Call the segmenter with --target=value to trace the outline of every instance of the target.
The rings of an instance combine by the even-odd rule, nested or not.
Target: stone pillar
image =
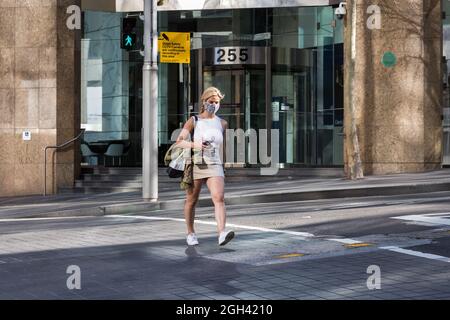
[[[351,116],[349,109],[351,98],[354,103],[354,114],[360,146],[362,163],[365,175],[377,175],[395,173],[420,172],[441,167],[442,147],[442,80],[441,71],[442,39],[441,0],[348,0],[347,13],[345,24],[345,59],[346,87],[354,76],[354,86],[352,90],[347,90],[345,100],[345,155],[346,173],[352,163],[353,142],[350,138]],[[370,29],[366,24],[372,13],[367,13],[369,5],[377,5],[381,10],[381,29]],[[352,57],[352,18],[356,19],[356,32],[354,50],[355,71],[353,76],[348,72]],[[392,64],[382,64],[384,54],[388,63],[390,58]]]
[[[73,4],[80,5],[80,1],[72,0],[0,0],[0,76],[0,196],[26,195],[43,193],[44,146],[59,144],[71,138],[79,132],[79,85],[77,63],[79,63],[79,30],[71,31],[66,27],[66,8]],[[79,166],[78,147],[73,145],[61,152],[48,151],[47,182],[48,193],[55,193],[60,186],[72,186]],[[22,133],[25,129],[31,131],[31,141],[22,141]]]

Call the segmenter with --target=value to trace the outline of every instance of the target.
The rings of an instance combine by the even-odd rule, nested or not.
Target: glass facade
[[[280,161],[283,165],[318,166],[341,166],[343,162],[343,29],[341,20],[334,20],[333,7],[274,8],[159,12],[159,32],[191,32],[191,64],[159,64],[159,140],[161,157],[172,142],[172,133],[181,127],[191,114],[197,112],[199,96],[204,88],[213,85],[226,94],[218,115],[227,120],[231,129],[278,129],[280,134],[279,149]],[[122,157],[121,166],[141,166],[140,130],[142,121],[142,81],[141,76],[143,59],[138,52],[129,52],[120,49],[120,20],[127,14],[90,12],[86,11],[84,15],[84,28],[82,64],[82,124],[88,131],[86,137],[90,145],[104,145],[116,141],[130,144],[128,154]],[[252,150],[246,148],[246,159],[233,159],[237,163],[248,166]]]
[[[111,143],[123,143],[124,149],[120,157],[120,164],[124,166],[140,166],[142,161],[141,140],[142,114],[141,110],[142,102],[142,58],[138,52],[128,52],[120,48],[121,20],[127,14],[92,11],[85,11],[83,15],[83,34],[81,45],[81,127],[86,130],[84,143],[89,146],[92,152],[103,154]],[[108,161],[102,157],[92,157],[88,159],[90,164],[97,164],[97,160]],[[142,22],[138,20],[137,32],[142,34],[143,30]],[[142,38],[139,34],[138,39]]]

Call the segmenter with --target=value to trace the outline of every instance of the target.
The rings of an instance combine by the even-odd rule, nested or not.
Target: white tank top
[[[197,164],[205,163],[208,164],[216,164],[221,165],[222,163],[220,155],[220,151],[222,147],[223,141],[223,130],[220,117],[216,116],[211,119],[203,119],[197,116],[196,126],[194,132],[194,142],[198,142],[202,143],[208,141],[211,145],[202,151],[194,148],[194,163]],[[202,163],[202,155],[204,161]]]

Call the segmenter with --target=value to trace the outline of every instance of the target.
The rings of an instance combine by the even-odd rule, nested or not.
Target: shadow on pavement
[[[220,294],[230,296],[241,292],[241,289],[235,287],[228,282],[235,280],[241,276],[237,269],[235,264],[222,261],[214,261],[202,257],[195,247],[190,246],[185,251],[187,258],[186,263],[186,267],[189,268],[192,266],[203,266],[207,274],[215,277],[214,281],[210,281],[208,284],[208,288]],[[205,286],[205,278],[199,277],[197,272],[195,272],[195,276],[189,272],[182,275],[184,279],[198,286]],[[222,251],[226,249],[221,249]]]

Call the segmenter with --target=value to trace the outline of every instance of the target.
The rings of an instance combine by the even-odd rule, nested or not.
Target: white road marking
[[[415,251],[401,248],[393,246],[388,246],[390,247],[380,247],[380,249],[388,250],[391,251],[404,254],[420,257],[428,259],[436,260],[444,262],[450,263],[450,258],[442,256]]]
[[[196,214],[195,217],[198,218],[210,217],[214,218],[214,213],[210,213],[208,214]]]
[[[14,218],[0,219],[0,222],[16,222],[35,221],[56,220],[63,220],[76,219],[95,218],[101,218],[104,216],[70,216],[66,217],[56,217],[36,218]]]
[[[412,215],[395,217],[391,218],[393,219],[409,221],[419,222],[431,224],[436,225],[450,225],[450,214],[448,213],[438,213],[436,214],[416,215]]]
[[[290,231],[273,229],[257,227],[243,225],[231,224],[227,223],[227,227],[245,229],[265,232],[278,233],[287,234],[302,237],[314,237],[314,235],[310,233]],[[186,223],[184,219],[177,218],[159,217],[138,216],[122,215],[109,215],[105,217],[120,218],[142,219],[146,220],[165,221],[173,221]],[[199,220],[195,220],[195,223],[199,224],[210,225],[216,225],[216,222],[210,221],[212,222]]]
[[[357,241],[352,239],[326,239],[329,241],[339,242],[340,243],[352,245],[353,244],[358,244],[362,243],[361,241]]]

